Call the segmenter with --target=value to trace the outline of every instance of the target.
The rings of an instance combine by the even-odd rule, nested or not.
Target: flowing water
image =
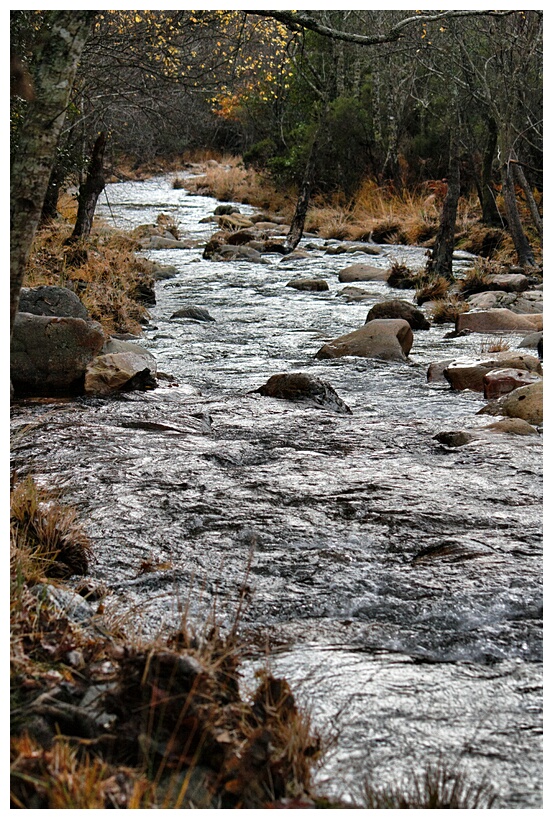
[[[424,266],[423,249],[383,246],[380,257],[325,255],[323,240],[304,238],[311,258],[297,261],[267,255],[268,264],[203,261],[202,246],[215,228],[198,220],[214,211],[216,200],[172,189],[170,177],[109,186],[98,214],[121,229],[154,222],[161,211],[173,216],[183,236],[198,240],[197,249],[149,251],[149,258],[177,267],[177,275],[156,285],[157,302],[141,343],[155,355],[160,370],[172,377],[153,391],[54,403],[20,402],[13,411],[13,466],[63,490],[64,499],[80,508],[95,549],[91,577],[109,586],[111,605],[125,613],[126,627],[149,637],[176,626],[184,615],[198,628],[213,620],[230,627],[236,618],[252,649],[245,667],[246,683],[261,662],[287,678],[323,734],[338,736],[316,778],[326,792],[355,797],[367,776],[378,784],[395,783],[434,762],[466,773],[468,780],[490,782],[501,808],[541,807],[541,579],[542,463],[541,436],[500,435],[483,429],[495,419],[475,414],[485,404],[480,393],[454,393],[444,384],[426,383],[429,362],[482,353],[482,336],[443,339],[450,325],[417,332],[408,364],[353,358],[319,361],[313,357],[324,342],[363,325],[371,304],[394,297],[411,299],[413,292],[392,290],[383,282],[361,283],[375,298],[364,303],[346,301],[336,274],[350,263],[365,262],[387,269],[394,258],[415,268]],[[349,415],[251,393],[277,372],[305,372],[330,382],[353,412]],[[465,446],[449,449],[433,439],[440,430],[477,428],[480,437]],[[285,286],[291,278],[324,277],[330,291],[305,293]],[[206,308],[215,322],[170,319],[184,305]],[[140,572],[146,560],[155,570]]]

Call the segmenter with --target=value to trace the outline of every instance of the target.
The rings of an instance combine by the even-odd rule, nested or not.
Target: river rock
[[[246,261],[254,263],[269,264],[268,260],[264,259],[259,251],[247,246],[235,246],[224,244],[218,247],[211,257],[213,261]]]
[[[496,290],[486,291],[468,296],[466,300],[469,305],[471,310],[486,310],[504,308],[510,309],[513,313],[524,314],[543,313],[543,293],[540,291],[527,291],[521,294]]]
[[[109,353],[98,356],[87,366],[85,376],[85,393],[92,395],[108,395],[112,393],[122,391],[151,389],[158,385],[155,379],[156,368],[155,359],[145,351],[127,351],[123,352]]]
[[[238,213],[217,216],[217,221],[220,227],[226,230],[237,231],[243,228],[248,228],[253,227],[253,222],[246,217]]]
[[[519,348],[538,349],[538,345],[543,342],[543,331],[541,332],[531,333],[527,336],[522,339],[518,346]]]
[[[215,322],[215,320],[206,309],[193,306],[189,306],[180,308],[171,315],[171,319],[180,318],[186,318],[203,322]]]
[[[286,286],[297,290],[308,291],[329,291],[329,284],[324,279],[296,279],[288,282]]]
[[[400,318],[406,320],[410,325],[412,330],[426,330],[430,329],[430,324],[423,312],[418,309],[413,305],[406,301],[395,299],[388,301],[379,303],[373,306],[369,312],[366,319],[366,323],[375,319],[385,319]]]
[[[334,389],[329,383],[318,378],[304,373],[285,373],[271,376],[265,385],[254,391],[265,396],[293,401],[297,401],[341,413],[351,414],[350,408],[343,402]]]
[[[375,319],[357,330],[339,337],[325,344],[317,353],[315,357],[319,359],[326,359],[347,356],[352,356],[400,361],[405,361],[411,349],[413,341],[413,333],[408,322],[402,319]]]
[[[353,286],[347,286],[340,291],[338,295],[344,298],[348,302],[360,302],[379,297],[380,293]]]
[[[456,321],[455,332],[458,333],[468,329],[472,332],[483,333],[515,332],[520,333],[543,330],[543,317],[539,314],[517,314],[506,308],[499,308],[485,311],[474,312],[470,311],[458,315]]]
[[[496,288],[508,292],[520,293],[529,288],[529,280],[527,276],[521,273],[502,273],[490,276],[490,283]]]
[[[446,381],[445,375],[445,371],[450,364],[455,360],[453,359],[449,359],[436,362],[432,362],[427,369],[427,383],[433,383]]]
[[[485,375],[483,379],[483,391],[485,399],[495,399],[510,392],[514,389],[535,382],[541,378],[538,374],[529,372],[525,370],[510,368],[492,370]]]
[[[459,447],[476,440],[475,436],[463,430],[458,430],[454,431],[442,431],[432,438],[445,446],[452,448]]]
[[[240,214],[240,210],[235,205],[228,204],[217,205],[214,211],[214,215],[217,216],[229,215]]]
[[[532,384],[518,388],[497,400],[491,402],[476,413],[479,414],[501,415],[512,418],[520,418],[534,425],[543,425],[543,379]]]
[[[226,239],[226,244],[236,246],[241,245],[245,245],[256,240],[259,234],[251,230],[242,229],[244,230],[235,231],[229,234]]]
[[[382,268],[375,267],[370,265],[362,264],[355,264],[345,268],[339,272],[338,277],[340,282],[346,283],[358,281],[386,281],[388,276],[388,272]]]
[[[538,433],[534,426],[522,419],[513,417],[514,418],[505,418],[498,421],[485,427],[485,429],[503,433],[518,435],[537,435]]]
[[[280,260],[279,264],[292,262],[311,258],[311,254],[306,250],[302,248],[296,248],[296,249],[288,253]]]
[[[161,236],[156,235],[143,239],[140,244],[143,249],[152,250],[177,249],[190,249],[194,247],[194,243],[190,241],[181,240],[168,236]]]
[[[51,286],[39,286],[31,288],[21,288],[19,304],[19,312],[47,316],[61,316],[88,319],[88,311],[75,292],[65,287]]]
[[[444,370],[444,376],[454,390],[459,391],[467,389],[479,392],[484,391],[484,379],[488,372],[499,369],[515,369],[542,375],[541,363],[537,357],[525,354],[519,354],[508,351],[504,351],[492,359],[482,360],[458,359],[451,362]]]
[[[38,395],[72,394],[82,392],[83,379],[86,367],[100,351],[105,341],[104,333],[100,324],[92,320],[75,317],[61,317],[43,316],[20,312],[16,315],[11,343],[11,376],[15,393]]]

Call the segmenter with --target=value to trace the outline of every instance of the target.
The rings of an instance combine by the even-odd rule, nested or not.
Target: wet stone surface
[[[310,241],[309,257],[284,265],[276,253],[267,264],[203,261],[200,248],[148,251],[149,258],[177,267],[177,277],[156,283],[156,303],[142,341],[174,383],[149,392],[55,403],[19,402],[12,407],[12,468],[33,474],[40,483],[61,488],[64,501],[78,506],[95,549],[91,577],[112,589],[105,606],[120,615],[130,632],[150,637],[177,624],[184,612],[200,629],[211,616],[230,626],[241,605],[240,628],[252,647],[244,677],[264,662],[287,679],[313,711],[315,724],[324,732],[340,729],[340,740],[317,776],[325,787],[344,797],[369,773],[388,783],[438,759],[494,786],[500,808],[538,808],[541,803],[541,554],[542,438],[483,432],[490,419],[475,414],[485,403],[480,393],[453,392],[445,382],[426,383],[430,362],[481,354],[482,337],[444,338],[448,326],[416,332],[408,363],[346,358],[320,362],[313,357],[324,342],[362,326],[372,303],[414,295],[373,281],[374,300],[355,304],[340,296],[343,257],[325,253],[324,241]],[[182,238],[207,242],[214,226],[200,222],[218,203],[173,189],[168,179],[109,186],[108,197],[120,229],[155,221],[161,211],[177,220]],[[301,372],[329,383],[351,410],[350,415],[255,393],[274,373]],[[424,264],[424,250],[383,245],[370,264],[387,269],[394,259],[415,268]],[[433,437],[450,429],[478,430],[478,438],[458,447],[446,447]],[[327,280],[329,291],[296,291],[285,286],[292,275]],[[170,320],[177,310],[191,304],[208,311],[214,322]],[[145,560],[165,568],[141,575],[140,567]],[[513,336],[513,350],[523,336]]]

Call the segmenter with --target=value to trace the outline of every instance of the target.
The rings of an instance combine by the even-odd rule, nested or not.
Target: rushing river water
[[[431,762],[466,771],[468,779],[489,782],[498,795],[497,808],[541,807],[541,520],[541,436],[500,435],[483,429],[495,419],[475,414],[485,404],[480,393],[454,393],[445,385],[426,383],[429,362],[481,353],[482,336],[443,339],[450,325],[417,332],[408,364],[349,358],[321,361],[313,357],[324,342],[363,325],[371,304],[394,297],[411,299],[413,292],[392,290],[383,282],[361,283],[375,298],[363,303],[346,301],[337,273],[358,260],[387,269],[394,258],[416,268],[425,262],[422,249],[383,246],[380,257],[325,255],[323,240],[305,238],[311,258],[292,262],[275,255],[265,264],[203,261],[202,249],[149,251],[150,259],[176,266],[179,274],[156,285],[157,302],[141,342],[156,356],[159,370],[172,376],[153,391],[129,393],[114,399],[87,398],[53,404],[19,403],[13,410],[13,463],[47,484],[62,487],[65,500],[80,507],[95,548],[92,577],[112,589],[112,606],[123,612],[126,629],[150,637],[177,624],[184,613],[197,628],[211,620],[229,625],[239,611],[240,628],[252,647],[246,675],[262,662],[287,678],[322,732],[339,736],[317,776],[322,789],[342,796],[355,795],[366,775],[378,784],[395,783]],[[215,227],[198,221],[215,210],[216,200],[173,189],[169,177],[109,186],[98,214],[122,230],[155,220],[162,211],[178,222],[181,234],[205,244]],[[252,394],[276,372],[306,372],[330,382],[352,411],[350,415]],[[442,430],[478,428],[479,439],[459,448],[444,447],[432,437]],[[329,292],[303,292],[284,286],[300,275],[327,279]],[[183,305],[207,308],[214,323],[170,318]],[[151,573],[139,573],[144,560],[161,567]]]

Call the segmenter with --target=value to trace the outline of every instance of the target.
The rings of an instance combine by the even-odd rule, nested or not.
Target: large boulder
[[[443,371],[444,376],[454,390],[459,391],[467,389],[479,392],[484,391],[484,379],[489,372],[500,369],[512,369],[542,375],[541,363],[537,357],[531,355],[505,351],[491,359],[481,360],[461,359],[453,360]]]
[[[339,281],[345,283],[360,281],[387,281],[389,272],[381,268],[361,263],[348,266],[339,272]]]
[[[11,343],[11,379],[16,394],[41,395],[73,394],[82,392],[84,375],[87,365],[97,356],[106,341],[101,325],[92,320],[75,317],[60,317],[42,316],[19,312],[15,319]]]
[[[19,306],[19,312],[37,315],[74,317],[88,319],[88,311],[75,292],[65,287],[51,286],[44,285],[31,288],[21,288]]]
[[[469,311],[458,315],[455,328],[456,334],[466,330],[477,333],[489,333],[508,332],[525,333],[543,329],[543,316],[539,314],[518,314],[508,308],[499,308],[476,312]]]
[[[413,305],[406,301],[397,299],[393,299],[385,302],[381,302],[373,306],[369,312],[366,319],[366,323],[375,319],[395,319],[399,318],[407,321],[413,330],[426,330],[430,329],[430,324],[423,312],[418,309]]]
[[[326,359],[347,356],[352,356],[400,361],[405,361],[411,349],[413,342],[413,333],[408,322],[402,319],[375,319],[357,330],[339,337],[325,344],[316,354],[317,359]]]
[[[342,413],[350,414],[351,410],[342,400],[330,384],[316,377],[302,373],[285,373],[271,376],[266,384],[254,391],[264,396],[298,402]]]
[[[532,384],[518,388],[497,400],[491,402],[480,410],[476,414],[488,414],[496,416],[503,416],[513,418],[520,418],[534,425],[543,425],[543,379]]]

